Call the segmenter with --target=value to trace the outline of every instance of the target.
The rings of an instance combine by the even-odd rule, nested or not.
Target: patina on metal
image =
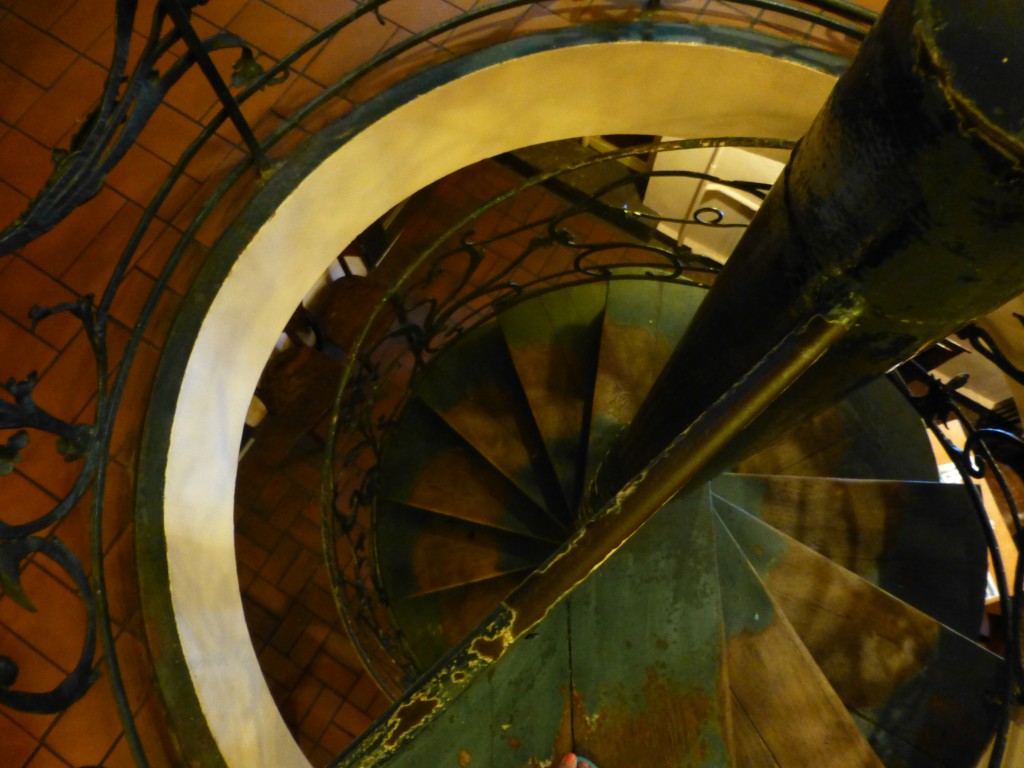
[[[732,458],[806,414],[813,412],[1012,297],[1024,287],[1024,130],[1024,61],[1019,54],[1024,24],[1017,5],[1005,0],[977,8],[951,0],[897,0],[887,8],[767,198],[621,444],[594,492],[596,505],[637,472],[782,337],[814,314],[860,301],[864,308],[851,333],[747,432]],[[715,357],[715,367],[699,364]]]

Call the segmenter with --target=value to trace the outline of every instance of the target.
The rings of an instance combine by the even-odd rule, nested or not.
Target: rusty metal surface
[[[397,437],[386,446],[381,461],[381,498],[440,514],[512,532],[558,542],[564,538],[566,529],[481,456],[434,413],[414,398],[407,406],[396,429]],[[452,487],[459,488],[459,493],[452,493]]]
[[[500,315],[499,323],[535,421],[558,479],[566,504],[570,510],[575,510],[581,492],[585,458],[585,445],[600,338],[600,325],[605,303],[606,289],[604,284],[592,283],[543,295],[516,306]]]
[[[974,766],[995,728],[998,711],[993,705],[1003,672],[1003,660],[957,633],[730,504],[717,501],[715,511],[736,542],[844,704],[870,724],[869,740],[882,757],[901,745],[910,745],[924,757],[906,765],[929,765],[934,759],[951,766]]]
[[[968,637],[975,635],[983,612],[988,561],[985,540],[962,485],[915,482],[852,480],[819,478],[725,475],[713,482],[715,497],[728,502],[833,561]]]
[[[803,768],[822,765],[832,768],[882,768],[882,764],[786,618],[762,585],[725,526],[716,520],[717,551],[725,628],[725,650],[730,688],[736,704],[752,728],[741,725],[741,737],[749,738],[755,733],[754,745],[747,744],[744,750],[748,755],[759,740],[781,768]]]
[[[551,473],[541,437],[530,415],[529,405],[498,328],[493,323],[473,331],[432,362],[424,377],[417,384],[418,397],[426,403],[488,461],[520,488],[535,504],[550,511],[553,517],[565,520],[568,516],[556,484],[547,481]]]
[[[665,282],[629,280],[609,283],[603,323],[591,414],[584,481],[586,487],[617,436],[630,422],[667,361],[706,292],[703,288]]]
[[[700,766],[728,764],[729,720],[728,686],[722,648],[723,633],[715,549],[714,525],[708,489],[704,487],[693,495],[671,501],[598,571],[572,593],[569,603],[573,701],[572,721],[575,749],[604,767],[634,765],[642,754],[642,765]]]

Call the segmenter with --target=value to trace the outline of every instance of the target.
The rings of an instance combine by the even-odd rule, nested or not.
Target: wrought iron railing
[[[54,172],[24,213],[0,232],[0,254],[10,254],[42,235],[99,193],[107,175],[124,157],[167,94],[193,66],[199,66],[221,105],[177,160],[148,205],[101,292],[31,312],[34,324],[69,315],[81,324],[95,359],[95,409],[91,423],[74,423],[50,413],[33,400],[36,376],[6,382],[7,399],[0,401],[0,429],[13,430],[0,448],[0,475],[15,471],[32,435],[54,434],[61,461],[76,462],[77,477],[68,493],[47,512],[24,524],[0,521],[0,584],[7,596],[27,607],[32,596],[21,591],[19,573],[29,558],[47,557],[71,577],[87,610],[81,654],[71,673],[48,693],[19,690],[15,662],[0,654],[0,704],[29,712],[54,713],[75,704],[96,680],[95,646],[98,642],[131,753],[139,766],[150,765],[118,665],[104,565],[104,503],[112,438],[135,360],[155,312],[199,232],[234,199],[245,200],[305,128],[446,57],[530,31],[503,26],[508,11],[546,3],[506,0],[482,5],[407,36],[360,63],[291,111],[270,132],[254,128],[253,96],[283,80],[300,59],[352,31],[364,16],[385,23],[389,0],[363,2],[274,63],[264,67],[244,40],[226,30],[200,41],[189,18],[198,2],[178,0],[159,1],[134,66],[128,66],[138,0],[117,0],[114,51],[103,92],[68,147],[54,150]],[[587,205],[568,205],[558,213],[530,223],[531,243],[501,271],[479,281],[476,272],[491,241],[466,235],[477,213],[458,224],[411,263],[377,308],[341,379],[326,460],[324,531],[336,595],[348,629],[383,688],[396,695],[414,672],[390,617],[368,554],[375,463],[386,428],[402,401],[395,393],[397,361],[411,359],[418,368],[465,330],[487,320],[500,307],[564,282],[613,279],[649,279],[698,281],[716,267],[695,253],[659,241],[585,242],[573,236],[572,218],[600,212],[614,218],[635,218],[634,213],[605,205],[599,195]],[[690,4],[650,0],[615,5],[615,20],[724,24],[843,54],[852,52],[874,19],[873,14],[843,0],[791,3],[780,0],[711,1],[692,11]],[[237,129],[247,157],[219,179],[167,258],[139,312],[125,350],[115,362],[109,336],[112,308],[159,210],[199,153],[229,120]],[[47,529],[87,506],[91,562],[84,564]],[[232,93],[211,64],[210,54],[226,48],[238,50]],[[564,256],[559,269],[540,275],[520,269],[540,250],[556,250]],[[604,7],[596,6],[565,18],[552,14],[557,23],[607,22]],[[529,180],[483,210],[503,205],[519,193],[562,173],[565,169]],[[786,147],[785,141],[713,139],[710,144]],[[1019,636],[1019,608],[1011,601],[1006,605],[1013,639]],[[682,142],[654,149],[679,152],[700,142]],[[756,193],[762,188],[719,178],[718,182]],[[374,332],[376,317],[393,321]],[[443,276],[455,281],[438,293]],[[973,442],[966,454],[981,455]],[[79,380],[61,386],[83,387]],[[1021,585],[1020,567],[1013,582]]]

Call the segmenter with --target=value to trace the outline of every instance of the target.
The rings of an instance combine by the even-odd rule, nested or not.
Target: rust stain
[[[643,703],[638,706],[628,706],[624,690],[619,690],[617,696],[605,698],[617,700],[591,713],[582,706],[578,707],[575,722],[576,746],[600,765],[634,765],[637,755],[644,755],[644,765],[704,766],[709,758],[709,747],[706,737],[709,725],[718,722],[722,716],[715,696],[699,690],[684,690],[661,678],[656,669],[648,668],[643,693]]]
[[[791,554],[770,573],[765,583],[829,682],[846,706],[855,708],[880,707],[902,686],[923,672],[939,638],[940,626],[926,615],[908,608],[884,592],[862,585],[852,576],[839,581],[834,566],[822,557],[798,557],[792,549]]]
[[[496,661],[502,654],[507,647],[506,640],[502,635],[492,637],[482,636],[473,641],[470,648],[472,652],[481,658],[490,661]]]
[[[521,745],[520,739],[514,736],[511,736],[508,741],[509,747],[514,750],[519,749]]]
[[[392,748],[397,745],[402,736],[419,725],[441,706],[441,701],[437,698],[416,698],[398,708],[391,719],[394,724],[384,742],[384,746]]]
[[[636,414],[644,395],[649,391],[671,353],[672,348],[669,342],[649,328],[605,322],[601,349],[601,365],[595,385],[595,411],[602,413],[618,424],[628,424]]]
[[[471,763],[472,758],[468,751],[463,749],[464,750],[460,750],[458,757],[458,763],[461,768],[467,768]]]

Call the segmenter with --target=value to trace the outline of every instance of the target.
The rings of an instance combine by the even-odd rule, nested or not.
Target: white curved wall
[[[256,234],[231,271],[203,323],[186,370],[173,425],[165,478],[165,525],[172,598],[183,649],[202,708],[228,765],[249,768],[309,766],[281,719],[265,685],[246,630],[235,569],[233,505],[237,450],[248,403],[272,346],[300,300],[331,259],[386,210],[437,179],[484,158],[522,146],[576,136],[632,133],[688,137],[759,136],[793,139],[801,137],[830,90],[835,78],[806,67],[741,51],[690,43],[619,42],[546,51],[474,71],[404,104],[350,140],[307,177]]]

